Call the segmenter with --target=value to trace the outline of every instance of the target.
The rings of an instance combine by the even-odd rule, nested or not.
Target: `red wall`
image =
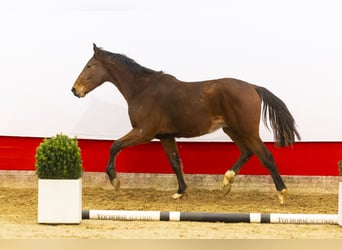
[[[266,143],[267,147],[271,150],[278,165],[281,175],[312,175],[335,176],[339,175],[337,161],[342,159],[342,142],[299,142],[292,147],[284,148],[275,148],[273,143]],[[180,154],[184,167],[184,173],[191,174],[223,174],[235,161],[239,155],[238,149],[233,143],[213,142],[179,142],[178,145]],[[172,173],[172,169],[169,165],[165,155],[159,142],[153,142],[125,149],[117,156],[117,172],[150,173]],[[0,136],[0,170],[34,170],[36,148],[42,140],[41,138],[15,137]],[[81,149],[84,171],[90,171],[101,172],[105,170],[110,148],[112,141],[104,140],[89,140],[79,139],[79,145]],[[268,172],[259,162],[254,156],[241,170],[240,174],[268,174]]]

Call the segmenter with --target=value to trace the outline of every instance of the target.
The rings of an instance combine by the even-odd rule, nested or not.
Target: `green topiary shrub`
[[[342,160],[339,160],[338,163],[339,171],[341,177],[342,175]]]
[[[37,148],[36,153],[36,173],[39,179],[79,179],[82,175],[83,171],[82,166],[82,162],[79,145],[76,138],[72,139],[67,136],[62,134],[59,134],[54,137],[50,138],[45,138],[40,144]]]

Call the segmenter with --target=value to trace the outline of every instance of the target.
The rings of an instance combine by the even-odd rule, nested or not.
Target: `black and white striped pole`
[[[290,224],[338,224],[338,215],[334,214],[284,214],[272,213],[268,214],[256,213],[225,213],[191,212],[171,212],[149,211],[103,210],[83,210],[82,217],[84,219],[110,220],[121,221],[186,221],[209,222],[242,223],[240,222],[251,223],[267,223]]]
[[[197,212],[180,212],[142,211],[120,210],[82,210],[82,219],[112,220],[119,221],[186,221],[209,222],[242,223],[240,222],[251,223],[264,223],[287,224],[338,224],[342,227],[342,182],[339,183],[338,214],[292,214],[270,213],[219,213]]]

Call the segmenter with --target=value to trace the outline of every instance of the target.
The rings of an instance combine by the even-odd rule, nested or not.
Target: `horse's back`
[[[255,86],[246,82],[232,78],[226,78],[197,82],[183,82],[171,77],[167,77],[164,81],[158,83],[159,86],[152,88],[154,104],[152,108],[155,115],[159,117],[161,126],[163,132],[169,131],[177,137],[192,137],[212,132],[222,127],[228,126],[234,128],[242,127],[252,119],[255,123],[259,123],[260,111],[260,98],[255,90]]]
[[[254,110],[254,108],[260,108],[261,101],[260,97],[256,91],[256,85],[234,78],[222,78],[218,79],[199,82],[190,83],[189,87],[188,92],[191,92],[198,87],[199,91],[195,91],[203,98],[207,100],[207,105],[214,104],[219,104],[223,110],[227,111],[228,110],[247,109]]]
[[[152,88],[156,99],[158,96],[158,101],[160,105],[166,112],[177,113],[203,113],[203,115],[224,116],[238,115],[240,112],[249,114],[250,113],[256,113],[256,116],[260,116],[259,113],[261,105],[261,99],[256,90],[256,85],[234,78],[224,78],[195,82],[184,82],[170,76]]]

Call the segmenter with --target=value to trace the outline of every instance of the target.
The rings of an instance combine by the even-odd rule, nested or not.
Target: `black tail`
[[[276,145],[281,146],[287,146],[293,144],[296,136],[299,141],[301,139],[296,127],[295,121],[284,102],[277,97],[267,89],[262,87],[256,87],[256,90],[263,102],[263,119],[266,126],[268,127],[267,122],[267,118],[269,119],[270,125],[273,131]]]

